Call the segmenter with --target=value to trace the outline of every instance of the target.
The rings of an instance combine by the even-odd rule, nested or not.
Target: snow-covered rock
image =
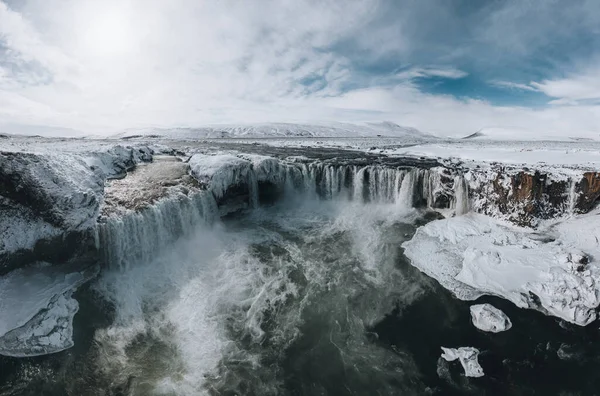
[[[138,162],[152,159],[151,150],[146,147],[135,148],[116,146],[96,152],[66,153],[45,152],[41,153],[0,151],[0,178],[3,187],[0,193],[0,275],[20,266],[36,260],[63,261],[68,257],[93,234],[103,197],[104,182],[108,178],[122,176]]]
[[[251,162],[230,154],[212,155],[195,154],[190,158],[188,162],[190,166],[192,175],[201,183],[209,184],[211,190],[217,199],[222,198],[230,187],[248,182],[248,175],[251,170]]]
[[[471,347],[449,348],[441,347],[443,352],[441,356],[444,359],[449,362],[459,360],[465,372],[465,376],[470,377],[480,377],[484,376],[483,370],[478,361],[478,356],[480,352],[478,349]]]
[[[600,225],[595,214],[580,216],[553,225],[544,230],[535,231],[515,226],[480,214],[471,213],[467,215],[432,222],[418,229],[412,240],[404,243],[405,252],[414,266],[436,279],[459,298],[465,300],[473,300],[484,293],[506,298],[519,307],[536,309],[579,325],[587,325],[596,319],[596,311],[600,303],[600,269],[593,257],[600,257]]]
[[[483,331],[496,333],[508,330],[512,327],[512,323],[505,313],[491,305],[486,303],[487,304],[479,304],[470,306],[470,311],[473,325]]]

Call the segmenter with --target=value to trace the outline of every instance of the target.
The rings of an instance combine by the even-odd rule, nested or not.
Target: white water
[[[453,188],[455,192],[455,196],[454,205],[456,215],[463,215],[469,212],[470,208],[469,202],[468,187],[467,183],[463,176],[457,176],[455,179]]]
[[[100,243],[104,262],[112,267],[125,268],[132,263],[151,261],[157,252],[175,242],[178,238],[189,234],[200,224],[213,222],[218,217],[218,210],[211,194],[207,192],[198,192],[189,197],[182,195],[159,202],[144,209],[140,212],[130,212],[123,216],[110,216],[105,223],[99,226]]]
[[[111,356],[103,362],[104,371],[124,382],[131,374],[138,378],[134,394],[205,394],[208,386],[223,391],[243,393],[241,386],[249,387],[257,394],[279,394],[283,382],[275,366],[264,366],[266,360],[282,366],[286,349],[292,346],[311,325],[327,336],[327,344],[318,346],[352,374],[358,386],[365,386],[375,376],[384,384],[398,376],[399,366],[408,374],[414,369],[411,362],[365,340],[369,328],[394,308],[395,303],[407,304],[423,293],[421,284],[404,276],[396,266],[399,243],[411,229],[418,213],[390,204],[361,204],[344,201],[328,202],[303,199],[268,209],[258,209],[243,219],[225,227],[219,223],[199,227],[152,259],[129,262],[105,271],[95,288],[115,306],[115,324],[96,333],[100,356]],[[149,349],[139,345],[156,345]]]
[[[227,214],[227,205],[217,209],[217,200],[225,200],[227,191],[230,187],[242,184],[247,186],[248,195],[247,208],[258,208],[260,183],[270,183],[278,188],[286,198],[302,196],[312,199],[349,199],[361,203],[392,203],[403,209],[411,209],[417,202],[432,202],[435,189],[429,187],[432,173],[427,170],[391,168],[380,166],[335,165],[320,163],[303,164],[281,162],[270,157],[250,156],[246,159],[230,156],[217,157],[194,155],[190,161],[192,172],[197,179],[210,185],[209,191],[192,193],[188,196],[181,194],[165,199],[138,212],[131,211],[124,215],[113,215],[99,225],[98,236],[104,262],[109,266],[124,267],[133,262],[149,262],[155,254],[181,237],[189,235],[197,225],[213,223],[220,215]]]
[[[210,190],[163,201],[140,212],[109,220],[100,228],[100,242],[108,268],[95,287],[115,308],[115,323],[95,334],[104,373],[123,382],[132,377],[138,378],[135,394],[203,394],[208,388],[239,393],[248,386],[257,394],[278,394],[284,384],[278,370],[264,366],[266,360],[284,364],[286,351],[314,327],[327,334],[328,343],[318,347],[339,361],[346,377],[352,371],[358,387],[366,386],[372,376],[384,383],[397,375],[397,370],[410,372],[412,363],[372,344],[365,339],[368,329],[399,304],[409,303],[423,292],[420,282],[406,279],[396,266],[399,244],[415,230],[413,224],[418,215],[412,206],[433,202],[440,178],[428,170],[315,163],[284,163],[258,155],[233,162],[199,158],[191,162],[194,176],[210,184]],[[234,226],[223,227],[218,220],[217,200],[226,199],[226,190],[241,183],[247,184],[248,206],[254,210]],[[271,209],[259,208],[259,183],[270,183],[282,190],[283,203]],[[457,212],[468,194],[464,181],[456,185],[463,195],[457,203]]]

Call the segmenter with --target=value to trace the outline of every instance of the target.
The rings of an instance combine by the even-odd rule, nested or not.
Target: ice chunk
[[[484,376],[483,370],[478,361],[479,350],[475,348],[471,347],[449,348],[441,347],[443,352],[441,357],[447,361],[451,362],[457,359],[459,359],[467,377],[480,377]]]
[[[534,231],[517,227],[483,215],[470,213],[463,216],[431,222],[417,230],[412,240],[404,243],[405,252],[414,266],[436,279],[458,297],[464,300],[472,300],[482,294],[490,294],[506,298],[521,308],[533,308],[579,325],[587,325],[596,319],[596,310],[600,303],[600,268],[592,257],[600,257],[600,227],[595,214],[582,216],[554,225],[545,230]],[[545,232],[549,238],[539,238]]]
[[[96,274],[97,269],[92,267],[82,270],[76,270],[73,265],[55,267],[49,266],[16,270],[0,278],[0,354],[12,356],[32,356],[56,352],[72,346],[72,319],[78,309],[78,303],[70,297],[73,291]]]
[[[483,331],[496,333],[508,330],[512,327],[512,323],[505,313],[491,305],[486,303],[487,304],[479,304],[470,306],[470,311],[473,325]]]
[[[74,346],[72,338],[73,330],[73,317],[77,313],[79,306],[76,300],[71,297],[72,290],[53,297],[46,308],[41,311],[23,326],[9,332],[0,338],[0,354],[17,357],[26,357],[42,355],[58,352]]]

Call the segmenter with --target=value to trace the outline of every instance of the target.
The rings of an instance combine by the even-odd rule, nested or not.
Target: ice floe
[[[444,359],[449,362],[459,360],[465,372],[465,376],[470,377],[480,377],[484,376],[483,370],[478,361],[478,356],[480,352],[478,349],[471,347],[449,348],[441,347],[443,352],[441,356]]]
[[[600,269],[593,257],[600,257],[600,226],[596,212],[552,224],[539,231],[522,228],[479,214],[469,213],[468,215],[431,222],[418,230],[412,240],[404,243],[405,252],[414,266],[436,279],[459,298],[465,300],[473,300],[483,294],[495,295],[506,298],[519,307],[536,309],[578,325],[587,325],[596,319],[596,310],[600,303],[598,286],[600,279]]]
[[[470,311],[473,325],[483,331],[496,333],[508,330],[513,326],[508,316],[498,309],[491,305],[486,303],[487,304],[479,304],[470,306]]]
[[[78,309],[78,303],[70,296],[75,289],[95,275],[95,268],[89,268],[79,271],[70,266],[62,267],[53,267],[48,266],[40,268],[32,268],[16,270],[0,278],[0,354],[20,357],[41,355],[57,352],[73,346],[72,335],[72,320]]]

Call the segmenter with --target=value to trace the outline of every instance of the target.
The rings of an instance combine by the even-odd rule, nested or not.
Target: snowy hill
[[[488,128],[483,128],[476,132],[461,138],[465,140],[470,140],[519,141],[595,141],[600,140],[600,136],[590,135],[587,137],[580,137],[568,136],[567,131],[564,135],[546,134],[537,134],[525,129],[515,128],[490,127]]]
[[[223,125],[194,128],[158,128],[130,129],[115,135],[116,138],[149,137],[156,136],[183,139],[216,138],[225,138],[302,137],[374,137],[378,136],[393,137],[404,137],[428,139],[435,139],[435,136],[420,131],[414,128],[405,127],[389,122],[369,123],[360,125],[343,123],[315,124],[272,123],[241,125]]]

